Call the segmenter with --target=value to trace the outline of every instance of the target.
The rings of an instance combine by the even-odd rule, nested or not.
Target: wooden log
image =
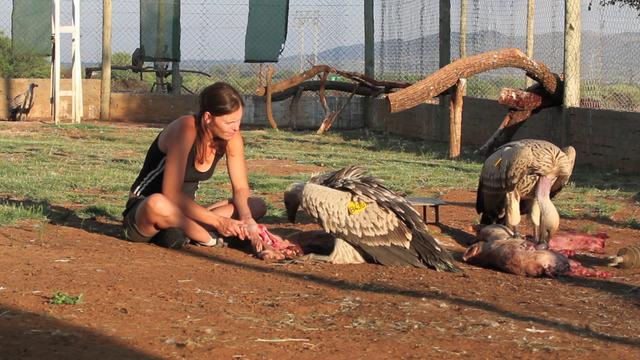
[[[327,81],[324,86],[325,90],[333,90],[350,93],[355,91],[356,95],[371,97],[375,96],[384,91],[384,89],[373,89],[371,88],[358,86],[358,84],[345,82],[333,81]],[[318,80],[312,80],[303,82],[295,86],[282,91],[272,94],[272,101],[275,102],[282,101],[294,96],[300,91],[319,91],[322,85],[322,82]]]
[[[500,104],[509,106],[510,109],[521,110],[532,110],[538,107],[542,104],[543,100],[542,96],[533,92],[528,92],[523,90],[508,88],[503,88],[500,93],[498,99],[498,103]]]
[[[424,79],[408,87],[393,93],[387,96],[390,112],[393,113],[414,107],[442,93],[454,85],[461,78],[466,78],[485,71],[506,67],[513,67],[525,70],[528,75],[540,83],[546,91],[552,94],[556,93],[558,84],[556,76],[543,64],[530,59],[518,49],[509,48],[496,51],[492,51],[457,60],[443,67]]]
[[[454,94],[451,98],[450,104],[451,108],[450,115],[450,131],[449,154],[449,159],[454,159],[460,156],[461,148],[462,115],[463,105],[463,96],[466,92],[466,79],[462,78],[457,83]]]
[[[293,87],[314,76],[322,72],[331,72],[332,68],[326,65],[317,65],[312,67],[304,72],[300,74],[272,85],[272,93],[280,92],[289,88]],[[261,87],[256,90],[256,95],[263,96],[266,94],[266,88]]]
[[[266,107],[267,117],[269,122],[273,129],[278,129],[277,124],[273,116],[272,109],[272,100],[271,95],[273,91],[272,82],[272,78],[274,73],[274,69],[272,65],[269,65],[267,72],[266,85],[267,83],[266,90]]]
[[[318,130],[317,129],[317,134],[321,134],[329,130],[333,123],[339,116],[340,114],[346,107],[351,101],[355,93],[355,88],[354,90],[347,99],[346,101],[337,111],[331,112],[327,115],[321,124]]]
[[[371,78],[360,73],[341,71],[326,65],[316,65],[302,73],[285,80],[279,82],[273,85],[273,94],[289,92],[289,90],[296,87],[305,82],[313,83],[307,80],[323,72],[328,75],[330,73],[334,73],[358,83],[359,92],[364,92],[358,95],[387,93],[392,91],[392,89],[404,88],[409,87],[412,83],[388,81],[382,81]],[[259,87],[256,91],[256,95],[263,96],[266,94],[266,87]],[[335,89],[336,90],[352,92],[353,87],[348,90],[343,90],[339,88]],[[344,82],[336,82],[341,83],[347,84]],[[331,82],[327,82],[329,85]]]
[[[542,110],[542,109],[561,105],[563,96],[563,82],[557,74],[553,74],[558,81],[558,85],[556,93],[550,94],[541,86],[537,84],[529,88],[525,91],[505,88],[502,88],[498,102],[510,106],[509,111],[498,128],[485,144],[482,145],[476,152],[482,153],[488,156],[498,148],[511,140],[517,131],[530,116]]]
[[[499,147],[509,142],[517,131],[524,123],[525,120],[529,118],[532,112],[531,110],[510,110],[504,118],[501,124],[484,145],[479,148],[476,152],[488,156],[494,152]]]

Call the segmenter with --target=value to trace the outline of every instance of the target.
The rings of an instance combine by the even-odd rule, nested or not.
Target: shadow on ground
[[[333,279],[316,274],[304,273],[299,273],[266,265],[265,266],[240,262],[224,258],[208,253],[203,253],[192,249],[188,249],[184,252],[190,255],[207,259],[214,262],[242,268],[248,270],[265,273],[271,276],[281,276],[314,283],[348,291],[362,291],[372,293],[409,297],[417,299],[429,299],[443,301],[460,306],[473,308],[489,312],[499,316],[519,321],[532,323],[553,328],[559,331],[590,338],[640,348],[640,340],[607,334],[558,320],[518,313],[504,309],[495,304],[480,300],[469,299],[452,295],[439,291],[405,289],[378,283],[356,283],[338,279]],[[630,285],[602,280],[586,280],[570,278],[567,281],[580,286],[590,287],[604,291],[609,291],[617,295],[634,298],[638,291],[638,287]],[[463,272],[460,276],[466,276]]]
[[[6,198],[0,198],[0,205],[5,205],[42,212],[51,224],[72,227],[95,233],[118,238],[123,239],[121,223],[121,219],[116,219],[101,209],[96,207],[91,207],[83,209],[83,213],[88,215],[88,218],[79,216],[76,211],[60,206],[50,204],[46,201],[27,199],[19,200]]]
[[[51,317],[24,311],[0,305],[0,346],[3,359],[125,359],[159,359],[161,358],[129,348],[123,344],[104,335],[54,319]]]

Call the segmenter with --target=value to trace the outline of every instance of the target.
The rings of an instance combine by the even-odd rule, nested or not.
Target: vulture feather
[[[531,139],[525,139],[508,143],[500,147],[486,159],[483,166],[477,191],[476,210],[481,216],[481,224],[503,223],[517,232],[521,214],[529,214],[534,226],[534,238],[539,242],[547,242],[556,231],[559,225],[559,215],[551,200],[569,181],[575,161],[575,149],[571,146],[561,149],[548,141]]]
[[[424,222],[418,213],[406,199],[385,186],[380,179],[366,175],[365,170],[358,166],[350,166],[334,172],[313,177],[305,183],[297,183],[290,185],[285,193],[285,203],[290,221],[294,221],[298,207],[302,207],[308,214],[318,221],[325,231],[335,236],[338,242],[355,250],[366,260],[384,265],[407,265],[422,268],[431,267],[437,270],[452,271],[459,271],[447,250],[440,245],[437,240],[430,235]],[[342,264],[346,261],[334,261]]]

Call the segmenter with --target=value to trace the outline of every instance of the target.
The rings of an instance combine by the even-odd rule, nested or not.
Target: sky
[[[248,10],[248,0],[181,0],[182,37],[181,42],[182,58],[198,60],[242,59],[244,54],[244,35]],[[288,36],[283,56],[324,51],[331,48],[362,43],[364,35],[363,24],[363,0],[290,0]],[[438,0],[375,0],[376,41],[380,41],[385,28],[385,39],[399,38],[409,40],[438,31]],[[526,19],[526,0],[468,0],[468,30],[491,30],[518,35],[524,34]],[[628,8],[608,7],[603,9],[595,4],[590,12],[587,8],[588,0],[582,0],[583,30],[610,33],[640,31],[640,18],[635,10]],[[131,53],[139,45],[139,0],[113,0],[113,18],[112,43],[113,51]],[[98,62],[101,56],[102,0],[81,0],[81,42],[83,62]],[[561,0],[537,0],[536,5],[535,27],[537,33],[563,31],[564,6]],[[10,35],[12,0],[0,0],[0,30]],[[460,0],[452,0],[452,31],[457,32],[459,27]],[[63,23],[70,22],[71,0],[62,0]],[[70,60],[70,41],[67,35],[62,41],[63,61]]]

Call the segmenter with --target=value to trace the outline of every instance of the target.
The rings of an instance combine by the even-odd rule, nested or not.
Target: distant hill
[[[582,73],[585,78],[593,78],[609,82],[625,82],[629,81],[640,82],[640,32],[631,32],[603,35],[592,32],[582,32]],[[406,41],[394,39],[375,43],[376,69],[387,73],[405,73],[413,75],[425,75],[437,70],[439,61],[437,33],[420,38]],[[467,34],[467,49],[468,55],[509,47],[516,47],[525,50],[525,36],[509,36],[493,30]],[[334,66],[342,70],[363,72],[364,64],[364,44],[336,47],[318,53],[316,62]],[[553,72],[561,72],[563,61],[563,32],[556,32],[536,35],[534,42],[534,59],[545,63]],[[226,59],[224,60],[183,60],[181,68],[207,69],[213,66],[237,66],[243,63],[242,59]],[[281,58],[278,64],[280,68],[298,69],[300,65],[299,54]],[[458,58],[459,32],[451,33],[452,58]]]
[[[591,32],[582,32],[582,54],[581,59],[582,71],[585,77],[595,76],[600,77],[602,73],[607,74],[603,78],[611,81],[626,80],[631,76],[636,82],[640,82],[640,32],[632,32],[603,35]],[[376,69],[386,72],[410,72],[416,74],[427,74],[436,70],[439,64],[438,43],[438,34],[434,34],[408,41],[396,40],[375,43]],[[502,48],[516,47],[525,51],[526,43],[524,36],[510,36],[494,31],[467,34],[467,54],[471,55]],[[534,40],[534,59],[543,62],[555,72],[562,72],[564,52],[563,32],[557,32],[537,35]],[[318,53],[318,62],[332,65],[342,69],[362,71],[364,48],[363,43],[350,46],[337,47]],[[457,58],[459,53],[459,33],[451,33],[452,58]],[[280,65],[299,64],[299,58],[294,55],[279,60]]]

